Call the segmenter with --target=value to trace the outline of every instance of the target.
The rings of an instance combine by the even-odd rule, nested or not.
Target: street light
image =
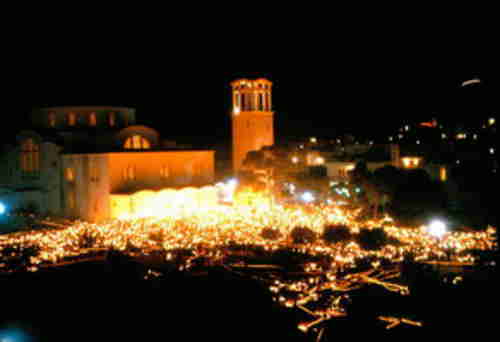
[[[306,192],[302,194],[301,198],[304,202],[309,203],[313,202],[315,200],[314,195],[310,192]]]
[[[426,230],[428,234],[429,234],[437,238],[442,238],[448,231],[447,226],[443,221],[439,220],[434,220],[428,225]]]

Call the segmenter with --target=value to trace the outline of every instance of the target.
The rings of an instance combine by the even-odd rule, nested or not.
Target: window
[[[160,172],[160,178],[164,180],[168,179],[168,178],[170,175],[170,171],[168,166],[165,165],[161,167]]]
[[[66,181],[71,182],[71,183],[75,181],[75,172],[73,168],[66,168],[65,171],[65,177]]]
[[[23,172],[30,173],[38,172],[40,167],[39,145],[35,143],[33,139],[29,138],[24,141],[21,145],[21,169]]]
[[[76,125],[77,117],[76,113],[72,112],[71,112],[67,114],[67,121],[69,126],[74,126]]]
[[[115,112],[110,112],[108,117],[109,125],[110,127],[114,127],[116,123],[116,117]]]
[[[135,135],[126,139],[125,143],[124,145],[125,149],[150,149],[151,147],[149,140],[139,135]]]
[[[440,172],[440,178],[442,182],[446,182],[447,180],[447,169],[445,167],[441,167]]]
[[[89,125],[91,126],[95,126],[97,125],[97,121],[96,114],[97,113],[94,112],[90,113],[89,118]]]
[[[124,180],[129,181],[134,181],[136,178],[135,171],[135,167],[133,166],[128,166],[128,167],[124,169],[123,174]]]
[[[55,127],[56,123],[56,116],[54,112],[49,112],[48,115],[48,119],[49,127]]]
[[[72,210],[76,208],[76,195],[74,190],[72,189],[68,191],[67,205],[68,209],[70,209]]]
[[[93,160],[90,164],[90,181],[93,182],[98,182],[99,180],[99,170],[96,162],[94,161]]]

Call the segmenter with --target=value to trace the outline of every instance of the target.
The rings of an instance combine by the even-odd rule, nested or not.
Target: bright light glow
[[[309,203],[313,202],[315,200],[314,195],[310,192],[306,192],[302,194],[301,198],[304,202]]]
[[[5,214],[6,210],[6,206],[2,203],[0,201],[0,215],[1,215]]]
[[[490,150],[490,154],[494,154],[495,153],[495,149],[494,148],[490,148],[489,152]]]
[[[409,131],[409,127],[407,124],[405,127],[405,131]]]
[[[421,159],[416,157],[406,157],[401,159],[405,168],[414,168],[419,167]]]
[[[441,136],[443,138],[441,139],[446,139],[447,137],[448,136],[444,133],[443,132]]]
[[[393,136],[389,137],[389,141],[393,141],[393,137],[391,137]]]
[[[420,144],[420,140],[417,140],[416,143],[417,145]]]
[[[345,171],[350,172],[348,171],[353,171],[355,169],[355,165],[350,165],[345,167]]]
[[[311,143],[317,143],[317,138],[315,137],[311,137],[310,140]]]
[[[442,238],[447,232],[447,228],[446,224],[442,221],[438,220],[433,220],[428,226],[426,230],[428,234],[438,238]]]
[[[322,157],[317,157],[315,160],[315,161],[317,165],[321,165],[325,163],[325,159]]]
[[[236,179],[231,179],[224,183],[217,183],[215,186],[217,190],[217,195],[220,201],[224,203],[232,203],[234,202],[234,198],[235,192],[238,186],[238,180]],[[190,202],[187,198],[189,196],[183,196],[186,197],[182,200],[186,202],[186,205],[189,201]],[[194,198],[198,195],[193,194]],[[184,204],[180,205],[184,207]]]
[[[457,139],[461,140],[466,139],[467,135],[464,133],[460,133],[458,134],[457,135]]]
[[[239,107],[235,107],[233,111],[233,113],[236,117],[237,116],[241,113],[241,109]]]
[[[293,162],[291,163],[297,164],[299,162],[299,158],[294,156],[295,157],[292,157],[291,161]]]
[[[495,123],[495,118],[490,118],[488,121],[489,125],[494,125]]]

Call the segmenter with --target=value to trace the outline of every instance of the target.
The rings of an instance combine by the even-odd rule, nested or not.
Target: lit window
[[[89,118],[89,125],[91,126],[95,126],[97,125],[97,121],[96,114],[97,113],[94,112],[90,113]]]
[[[33,139],[29,138],[24,141],[21,145],[21,171],[29,173],[38,172],[40,167],[39,145],[35,143]]]
[[[325,163],[325,159],[321,157],[317,157],[315,160],[315,163],[318,165],[323,165]]]
[[[420,159],[419,158],[411,157],[406,157],[401,159],[405,168],[415,168],[419,167],[420,161]]]
[[[132,181],[136,179],[136,175],[135,168],[134,166],[129,166],[123,170],[123,176],[125,180]]]
[[[151,147],[149,140],[139,135],[135,135],[126,139],[125,143],[124,145],[125,149],[150,149]]]
[[[51,127],[55,127],[56,123],[56,116],[54,112],[49,112],[48,114],[48,118],[49,126]]]
[[[160,172],[160,178],[163,179],[168,179],[169,175],[170,175],[170,171],[168,166],[165,165],[161,167]]]
[[[68,196],[67,201],[68,209],[70,209],[72,210],[76,208],[76,195],[74,190],[72,189],[68,191]]]
[[[114,127],[116,123],[115,120],[116,122],[116,117],[115,112],[110,112],[108,117],[109,125],[110,127]]]
[[[77,117],[76,113],[72,112],[71,112],[67,114],[67,121],[69,126],[74,126],[76,125]]]
[[[65,177],[68,182],[74,182],[75,178],[75,173],[73,168],[66,168],[65,171]]]
[[[99,180],[99,170],[97,166],[96,165],[92,165],[90,169],[90,181],[93,182],[98,182]]]

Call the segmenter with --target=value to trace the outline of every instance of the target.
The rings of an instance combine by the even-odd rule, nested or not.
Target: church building
[[[123,200],[123,196],[142,190],[154,190],[190,186],[202,186],[214,182],[214,151],[178,148],[162,142],[157,131],[149,127],[136,125],[136,112],[133,108],[113,107],[54,107],[33,111],[31,115],[31,127],[18,133],[17,138],[0,152],[0,199],[8,204],[11,210],[22,209],[32,209],[42,214],[66,216],[95,222],[113,218],[113,197]]]
[[[157,130],[145,126],[137,125],[135,109],[123,107],[81,107],[57,107],[34,110],[31,114],[31,126],[17,134],[17,138],[0,151],[0,201],[6,203],[11,210],[28,209],[42,214],[62,216],[96,222],[120,217],[123,212],[134,214],[137,210],[133,194],[171,188],[196,187],[213,184],[215,175],[215,151],[203,149],[189,149],[177,147],[170,142],[162,141]],[[233,94],[232,126],[233,170],[237,175],[248,152],[274,145],[274,136],[272,104],[272,82],[265,79],[250,80],[242,79],[232,82]]]

